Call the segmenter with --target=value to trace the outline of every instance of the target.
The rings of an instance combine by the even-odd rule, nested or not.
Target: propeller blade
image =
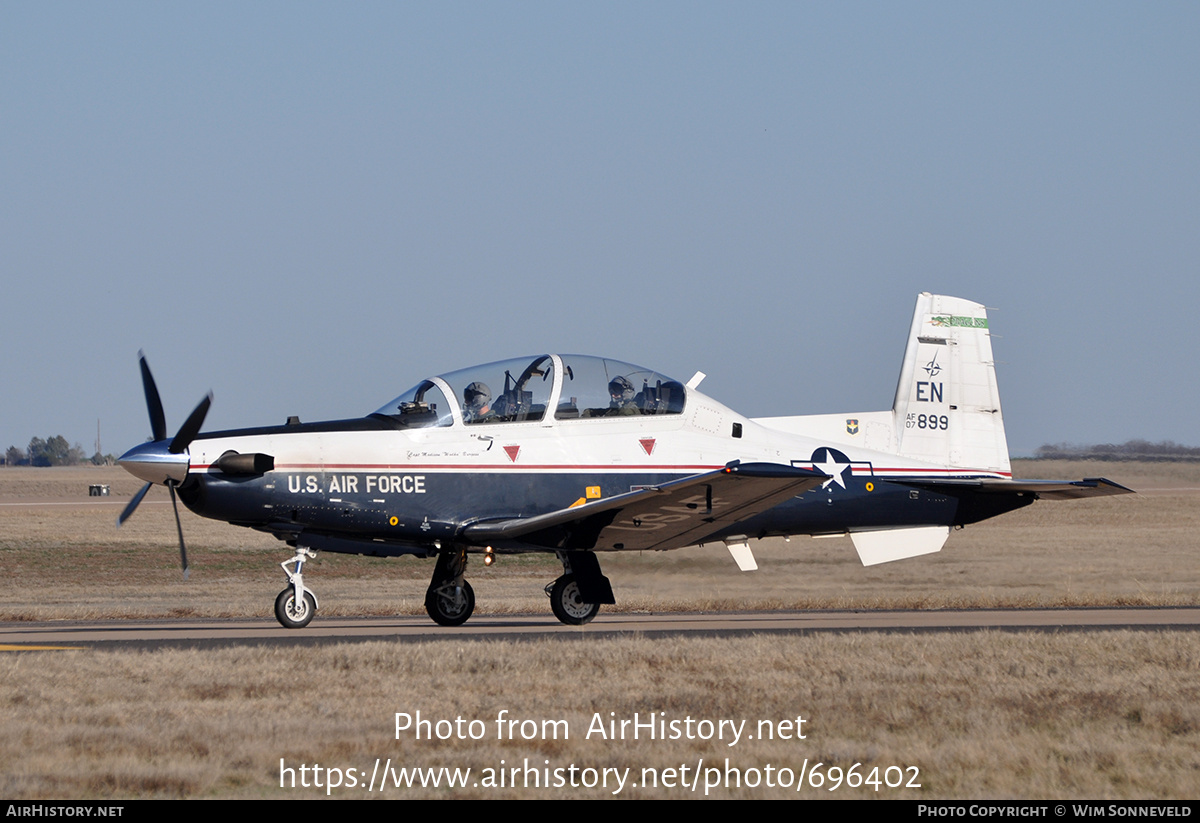
[[[148,482],[138,491],[127,505],[118,518],[117,525],[120,526],[131,516],[153,484]]]
[[[186,582],[189,574],[189,568],[181,525],[174,485],[169,483],[168,486],[176,522],[179,541],[181,563],[183,572],[183,577]]]
[[[199,432],[212,401],[213,396],[210,391],[196,407],[175,436],[168,448],[169,453],[178,454],[184,451]]]
[[[152,430],[153,439],[157,441],[165,439],[167,435],[165,416],[159,393],[143,352],[139,350],[139,358],[143,384]]]
[[[208,393],[192,412],[167,447],[167,455],[161,452],[161,442],[167,439],[165,415],[157,387],[143,352],[139,350],[139,362],[152,431],[153,444],[144,444],[129,451],[122,457],[122,465],[136,475],[154,478],[137,492],[118,518],[118,526],[131,516],[156,479],[168,487],[177,528],[183,577],[188,578],[189,568],[179,512],[175,486],[186,478],[187,460],[164,460],[168,454],[177,455],[185,451],[199,432],[212,402],[212,392]],[[155,462],[166,469],[149,471],[147,467]],[[181,470],[183,475],[177,479],[173,479]]]

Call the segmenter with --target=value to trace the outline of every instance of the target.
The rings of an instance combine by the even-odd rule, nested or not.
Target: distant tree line
[[[1040,459],[1105,460],[1114,461],[1200,461],[1200,448],[1184,446],[1171,441],[1165,441],[1154,443],[1141,439],[1134,439],[1122,444],[1081,445],[1064,443],[1043,445],[1036,450],[1034,457]]]
[[[88,462],[98,465],[110,464],[115,461],[112,455],[102,455],[98,453],[88,458],[82,446],[78,442],[72,446],[61,434],[45,439],[37,437],[32,438],[27,448],[23,450],[11,445],[4,454],[4,463],[9,466],[35,466],[40,467],[77,465]]]

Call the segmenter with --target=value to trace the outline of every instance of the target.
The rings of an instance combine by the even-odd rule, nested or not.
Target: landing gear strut
[[[284,570],[289,584],[276,598],[275,607],[275,614],[278,621],[283,627],[291,629],[303,628],[309,624],[315,615],[317,608],[316,596],[304,587],[302,569],[306,560],[316,558],[316,553],[308,548],[297,547],[295,556],[280,564]],[[294,568],[289,570],[289,564],[294,564]]]
[[[475,598],[472,587],[463,577],[467,563],[466,548],[456,547],[439,552],[432,580],[426,594],[425,607],[428,614],[435,623],[444,626],[460,626],[470,618],[475,606]]]

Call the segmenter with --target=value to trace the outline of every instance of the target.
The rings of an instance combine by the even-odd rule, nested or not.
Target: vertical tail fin
[[[1010,472],[1010,467],[985,306],[959,298],[923,293],[918,297],[893,407],[895,441],[900,455],[957,468]]]

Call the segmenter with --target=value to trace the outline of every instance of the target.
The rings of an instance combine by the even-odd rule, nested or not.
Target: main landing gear
[[[303,628],[309,624],[315,615],[317,608],[316,596],[304,587],[302,569],[305,561],[316,557],[316,553],[308,548],[298,547],[294,556],[280,564],[284,570],[289,584],[276,598],[275,607],[276,618],[283,627],[291,629]],[[289,569],[289,564],[294,564],[294,569]]]
[[[550,600],[553,613],[560,622],[569,625],[583,625],[589,622],[598,614],[601,604],[615,604],[609,580],[601,572],[595,553],[582,551],[558,552],[558,557],[563,564],[564,574],[545,587],[545,591]]]
[[[455,547],[439,553],[432,580],[426,594],[425,607],[428,614],[435,623],[444,626],[458,626],[464,624],[474,611],[475,599],[473,589],[463,577],[467,563],[467,555],[465,547]]]
[[[561,622],[568,625],[582,625],[591,621],[599,612],[600,604],[583,602],[578,583],[574,575],[564,574],[545,587],[545,591],[551,602],[551,608],[556,618]]]

